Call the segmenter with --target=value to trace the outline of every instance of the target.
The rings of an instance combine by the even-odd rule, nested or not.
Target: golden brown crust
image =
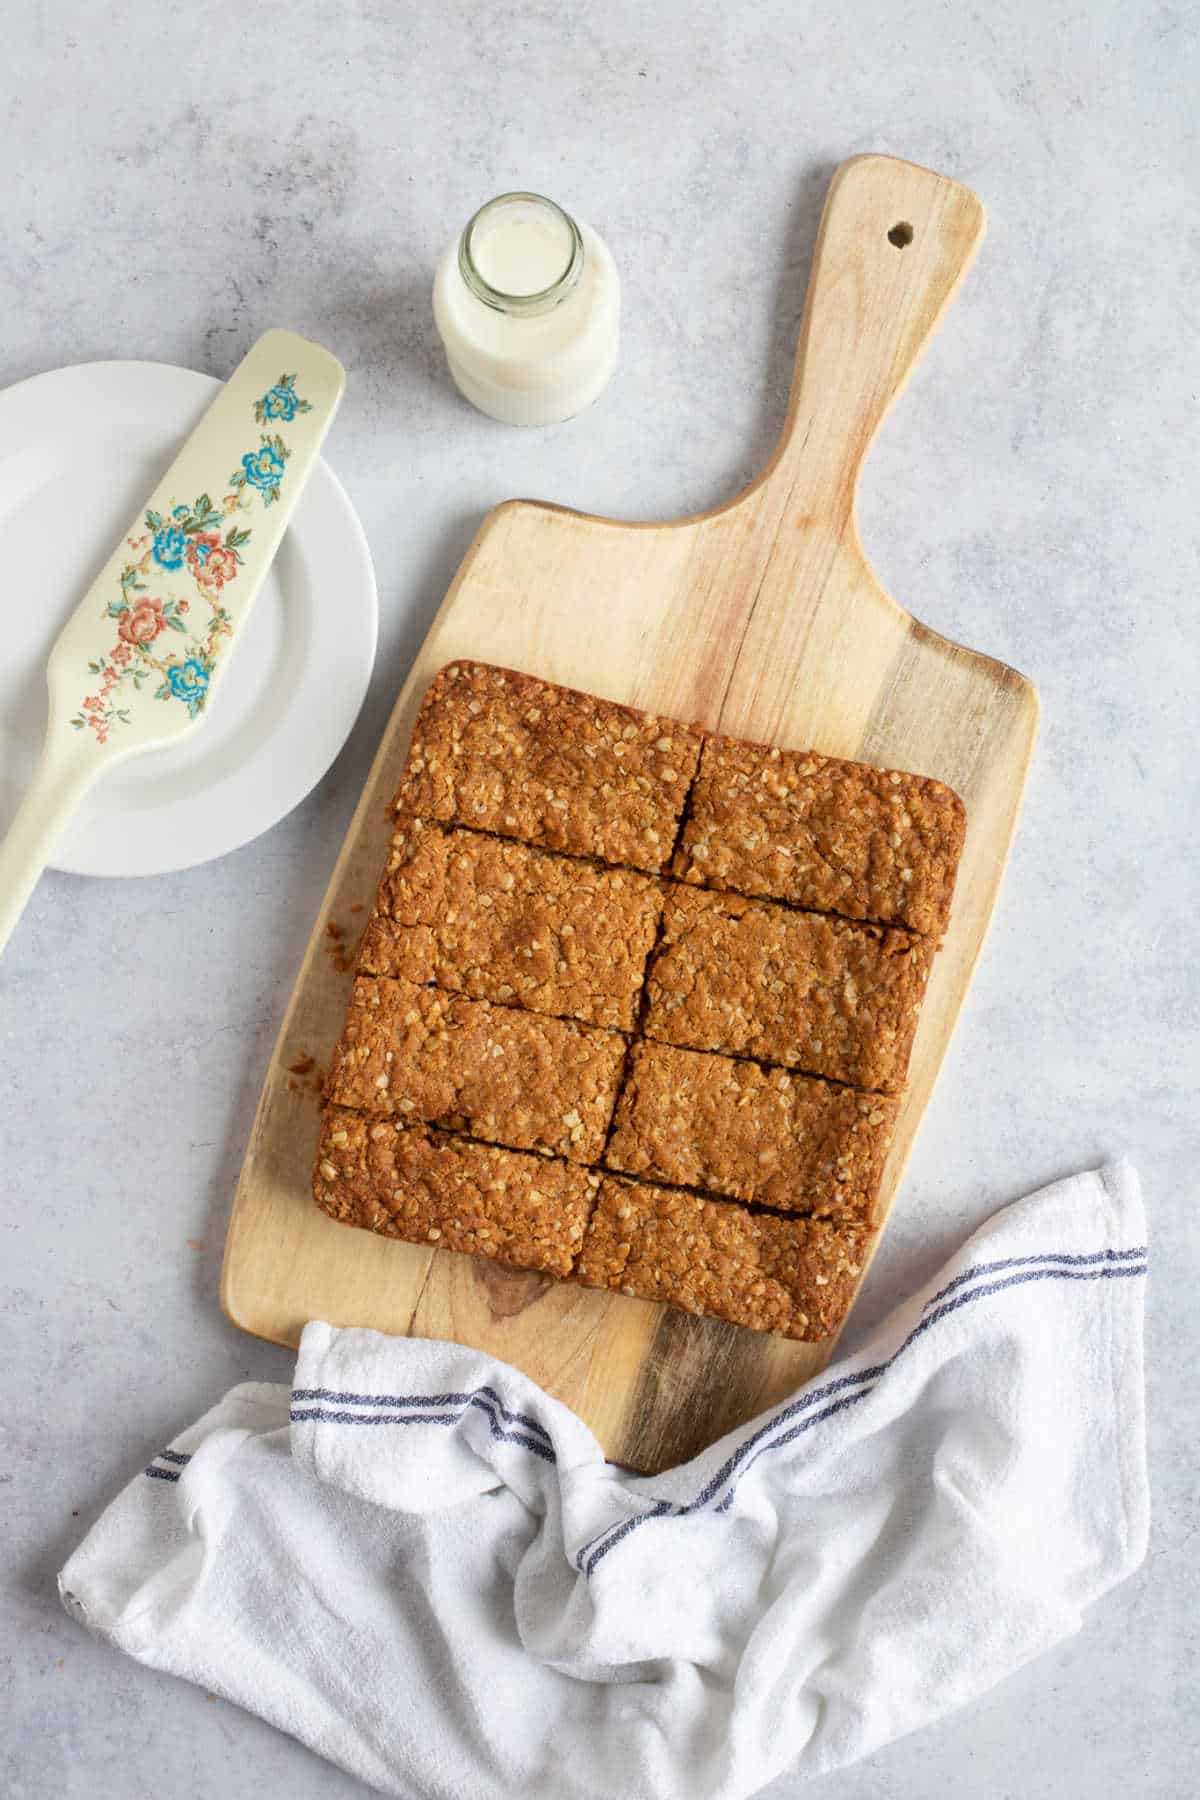
[[[377,908],[369,923],[358,957],[359,973],[400,977],[539,1012],[608,1027],[633,1028],[647,955],[655,937],[662,901],[660,886],[651,878],[622,869],[608,870],[498,838],[405,819],[396,832]]]
[[[462,824],[564,852],[658,873],[670,857],[686,795],[699,759],[700,735],[688,727],[508,670],[463,660],[443,669],[428,689],[415,725],[408,759],[395,804],[397,810],[419,818]]]
[[[775,1331],[792,1338],[815,1341],[835,1331],[848,1312],[871,1235],[864,1227],[752,1213],[737,1205],[610,1176],[603,1179],[573,1276],[582,1283],[668,1304],[754,1329]]]
[[[722,737],[706,738],[674,873],[689,883],[756,896],[856,919],[899,924],[935,937],[945,929],[965,833],[965,812],[960,798],[944,784],[928,778],[798,751],[782,751]]]
[[[614,1105],[626,1046],[619,1034],[445,993],[401,979],[358,977],[327,1082],[327,1097],[340,1105],[440,1126],[513,1148],[554,1151],[582,1164],[598,1160]]]
[[[312,1182],[317,1205],[338,1221],[434,1248],[455,1250],[491,1257],[517,1267],[563,1276],[569,1274],[584,1234],[598,1179],[573,1163],[509,1151],[329,1105],[325,1111]]]
[[[878,1192],[936,940],[945,925],[965,828],[961,801],[936,780],[718,738],[510,671],[462,661],[441,671],[424,698],[396,805],[400,815],[388,867],[359,954],[359,976],[334,1061],[313,1191],[333,1217],[432,1246],[467,1250],[796,1338],[827,1337],[845,1317],[869,1246]],[[686,816],[672,882],[663,873]]]
[[[614,1170],[793,1212],[869,1221],[898,1108],[896,1098],[859,1092],[781,1070],[764,1070],[754,1063],[644,1042],[635,1043],[604,1162]]]
[[[868,1090],[896,1091],[902,1088],[936,941],[893,928],[864,925],[687,887],[673,887],[665,904],[661,942],[646,977],[647,1005],[643,1029],[646,1037],[679,1046],[742,1056],[824,1076]]]

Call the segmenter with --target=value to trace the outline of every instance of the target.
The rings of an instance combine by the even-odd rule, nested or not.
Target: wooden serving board
[[[352,976],[330,957],[326,922],[361,923],[386,858],[389,801],[397,786],[420,696],[437,669],[456,657],[479,658],[741,737],[900,767],[943,779],[964,796],[969,824],[950,928],[934,967],[879,1207],[889,1210],[982,944],[1007,859],[1037,727],[1037,695],[1015,671],[928,631],[886,594],[867,564],[853,519],[856,479],[870,442],[973,258],[985,225],[976,195],[940,175],[881,156],[863,156],[836,171],[820,228],[788,416],[778,448],[763,475],[734,501],[680,523],[631,525],[520,500],[501,505],[484,520],[400,694],[328,889],[267,1076],[235,1200],[225,1257],[221,1300],[230,1318],[252,1333],[293,1345],[308,1319],[458,1340],[518,1366],[586,1419],[609,1457],[648,1473],[673,1464],[789,1392],[825,1364],[832,1341],[804,1346],[615,1294],[610,1295],[338,1226],[316,1208],[309,1189],[319,1116],[311,1087],[287,1071],[308,1056],[324,1067],[340,1028]]]

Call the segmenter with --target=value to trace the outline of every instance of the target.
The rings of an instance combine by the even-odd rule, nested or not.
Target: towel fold
[[[59,1577],[64,1604],[91,1628],[140,1661],[191,1679],[257,1713],[387,1794],[455,1800],[741,1800],[786,1769],[807,1777],[833,1770],[964,1703],[1080,1627],[1083,1610],[1142,1561],[1148,1522],[1141,1355],[1146,1236],[1136,1176],[1123,1165],[1075,1176],[1001,1211],[856,1354],[834,1365],[783,1404],[669,1474],[638,1478],[608,1463],[584,1423],[515,1370],[461,1346],[309,1324],[291,1388],[243,1384],[154,1459],[101,1518]]]

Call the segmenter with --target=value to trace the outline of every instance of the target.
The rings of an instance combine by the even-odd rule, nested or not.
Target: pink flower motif
[[[83,703],[83,710],[94,714],[103,711],[103,703],[98,697],[88,697]]]
[[[236,554],[233,550],[222,546],[214,536],[212,542],[194,556],[190,546],[188,556],[197,585],[220,591],[225,582],[235,577],[239,566]],[[200,534],[198,541],[203,542],[210,534]]]
[[[177,606],[176,610],[181,613],[186,613],[189,609],[189,603],[186,599],[182,599],[177,602]]]
[[[121,641],[111,652],[111,659],[112,663],[122,668],[129,664],[132,654],[130,644]]]
[[[152,642],[165,627],[162,601],[157,599],[140,599],[135,602],[121,615],[118,627],[119,637],[126,643],[135,647]]]
[[[214,549],[220,546],[220,534],[213,532],[194,533],[188,540],[186,551],[187,560],[194,575],[200,570]]]

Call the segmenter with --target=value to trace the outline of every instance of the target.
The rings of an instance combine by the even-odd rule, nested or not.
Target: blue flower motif
[[[261,490],[268,491],[277,487],[284,472],[285,464],[283,458],[271,444],[265,443],[258,451],[245,453],[241,459],[246,481]]]
[[[297,415],[311,411],[311,404],[297,395],[294,384],[297,375],[285,373],[280,375],[276,383],[254,404],[255,419],[260,423],[269,420],[292,421]]]
[[[165,525],[154,534],[153,553],[155,561],[166,570],[173,571],[181,569],[187,545],[187,540],[184,533],[177,526]]]
[[[180,504],[173,508],[172,517],[176,519],[186,519],[189,515],[189,509],[186,505]]]
[[[172,664],[165,670],[173,696],[184,701],[194,715],[204,700],[209,685],[210,675],[201,662],[195,658],[190,658],[180,664]]]
[[[298,409],[298,398],[290,384],[278,384],[269,390],[263,398],[262,406],[266,419],[280,419],[286,422],[293,420]]]

